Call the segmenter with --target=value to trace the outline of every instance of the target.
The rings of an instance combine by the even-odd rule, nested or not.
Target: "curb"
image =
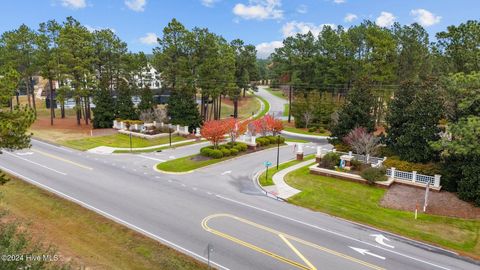
[[[195,170],[192,170],[184,172],[171,172],[160,170],[157,168],[157,165],[163,163],[162,162],[155,164],[153,167],[154,170],[158,172],[163,174],[178,175],[189,174],[195,172]]]
[[[310,139],[328,139],[333,138],[329,136],[311,135],[303,134],[299,133],[291,132],[283,130],[282,129],[281,134],[283,134],[291,136],[295,136]]]

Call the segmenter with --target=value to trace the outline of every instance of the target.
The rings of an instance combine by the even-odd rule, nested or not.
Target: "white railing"
[[[391,178],[396,179],[413,182],[413,183],[428,184],[435,187],[440,187],[440,183],[441,175],[437,175],[431,176],[427,175],[419,174],[415,171],[411,172],[407,172],[396,170],[395,168],[391,168],[386,170],[386,175]]]
[[[386,161],[384,160],[387,158],[374,157],[367,155],[356,154],[351,152],[343,152],[337,151],[335,152],[341,155],[347,155],[352,156],[357,160],[363,163],[370,164],[377,164],[380,162]]]

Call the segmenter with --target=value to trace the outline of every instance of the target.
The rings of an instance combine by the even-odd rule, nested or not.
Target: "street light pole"
[[[171,149],[172,143],[172,127],[170,123],[169,126],[169,145]]]
[[[279,152],[280,140],[280,136],[278,133],[277,138],[277,163],[276,168],[278,172],[279,166]]]
[[[129,134],[130,146],[130,152],[132,152],[132,135],[131,130]]]

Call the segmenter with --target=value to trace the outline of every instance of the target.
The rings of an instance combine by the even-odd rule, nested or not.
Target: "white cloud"
[[[132,10],[138,12],[143,12],[145,9],[146,3],[148,1],[144,0],[125,0],[124,2],[127,7]]]
[[[110,30],[114,33],[116,32],[116,30],[112,28],[107,27],[103,27],[95,26],[85,25],[85,26],[89,32],[91,32],[103,30],[109,29]]]
[[[214,3],[221,1],[219,0],[201,0],[201,4],[207,7],[212,7],[216,4]]]
[[[393,14],[388,12],[382,11],[379,17],[378,16],[375,22],[378,26],[383,27],[389,27],[393,25],[396,19],[396,18]]]
[[[416,10],[411,10],[410,14],[414,17],[415,22],[416,22],[425,27],[428,27],[433,25],[439,23],[442,17],[434,14],[427,10],[423,9],[414,9]]]
[[[307,13],[308,12],[308,8],[307,6],[302,4],[303,5],[298,6],[296,10],[298,13],[303,14]]]
[[[298,33],[302,34],[306,34],[310,32],[315,36],[317,36],[322,30],[325,26],[329,26],[333,28],[337,27],[333,24],[324,24],[316,25],[312,23],[300,22],[295,21],[291,21],[289,22],[288,22],[282,26],[282,33],[284,37],[294,36]]]
[[[60,1],[62,6],[72,9],[81,9],[86,7],[87,5],[85,0],[62,0]]]
[[[334,0],[332,1],[336,4],[342,4],[346,2],[346,0]]]
[[[274,41],[270,42],[266,42],[256,45],[257,55],[258,58],[264,59],[269,57],[271,53],[273,53],[276,48],[284,47],[283,46],[283,42],[281,41]]]
[[[281,4],[281,0],[249,0],[247,5],[240,3],[238,3],[234,6],[233,11],[234,14],[244,19],[248,20],[253,19],[257,20],[274,19],[279,19],[283,18],[283,10],[280,9]]]
[[[158,36],[154,33],[150,33],[152,32],[148,33],[143,37],[142,36],[139,40],[142,44],[149,45],[153,45],[157,43],[157,40]]]
[[[344,16],[344,21],[347,22],[351,22],[359,18],[358,17],[358,16],[354,14],[350,13],[347,13],[345,17]]]

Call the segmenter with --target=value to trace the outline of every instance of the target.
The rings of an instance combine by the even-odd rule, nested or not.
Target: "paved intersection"
[[[176,248],[203,261],[207,245],[212,244],[214,248],[211,258],[217,268],[226,269],[478,269],[478,265],[457,258],[451,253],[394,236],[383,234],[390,240],[383,245],[375,241],[377,231],[320,213],[315,212],[266,197],[252,181],[253,174],[262,168],[264,159],[275,160],[276,149],[267,150],[198,170],[191,174],[181,175],[168,175],[155,172],[152,167],[160,160],[175,158],[197,152],[200,146],[194,145],[156,153],[137,155],[98,155],[72,150],[33,140],[33,148],[0,155],[0,168],[17,175],[28,181],[76,202],[144,234]],[[291,145],[281,148],[281,161],[291,159],[294,153]],[[311,153],[315,150],[313,146],[305,148]]]

